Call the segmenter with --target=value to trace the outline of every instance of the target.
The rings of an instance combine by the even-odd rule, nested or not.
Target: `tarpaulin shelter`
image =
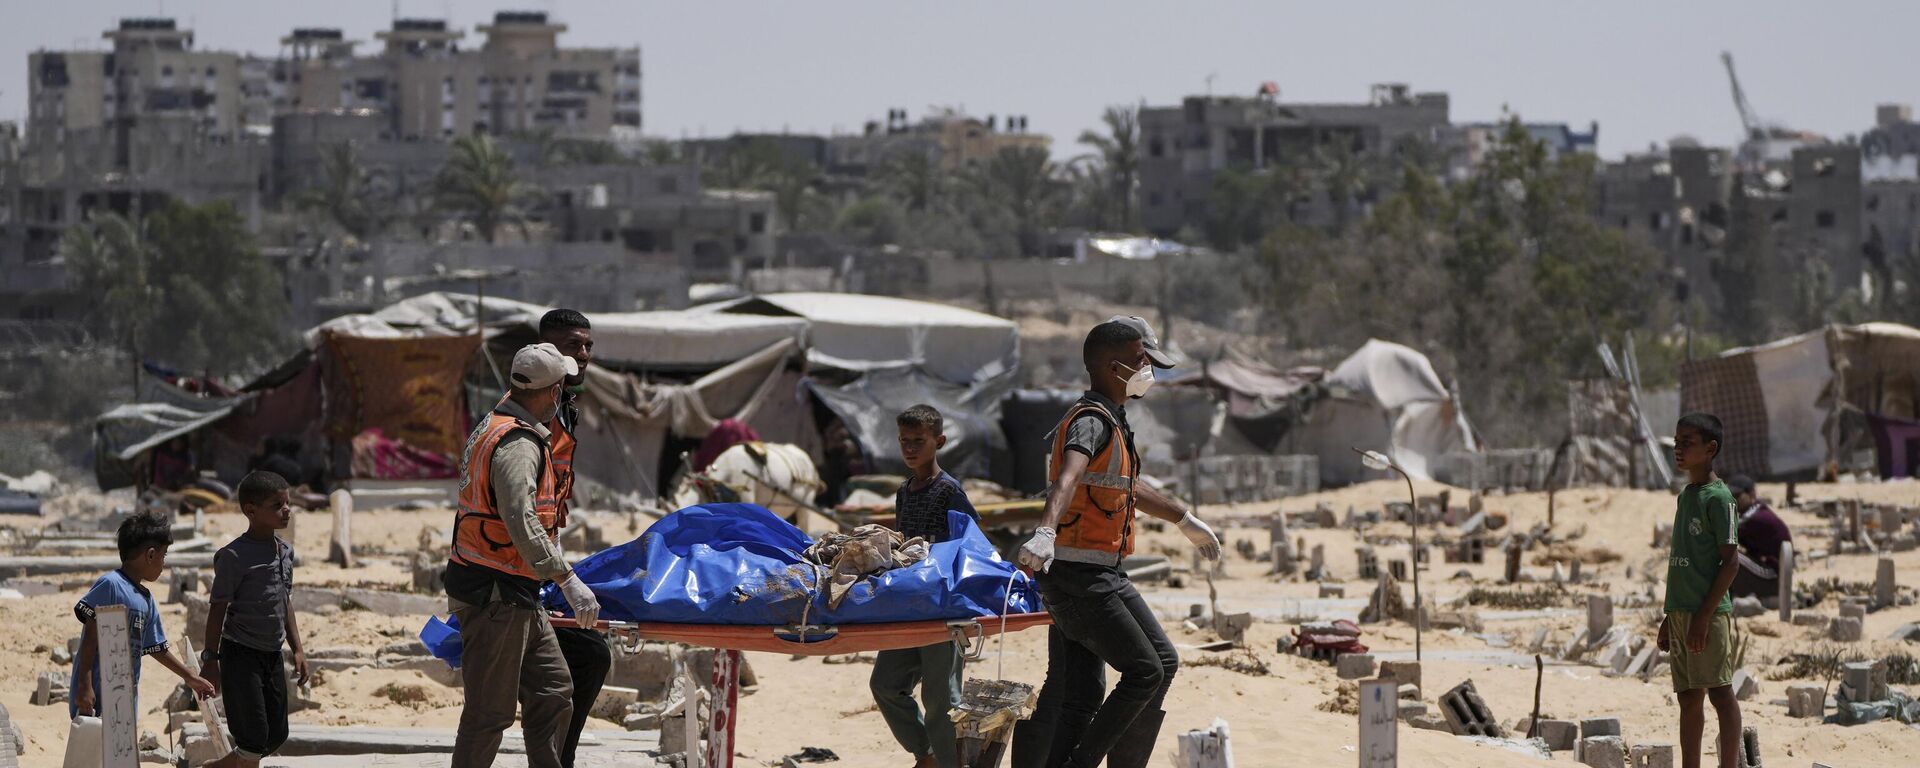
[[[1304,366],[1283,370],[1254,359],[1230,347],[1220,359],[1205,362],[1198,374],[1181,379],[1177,385],[1207,387],[1219,393],[1225,404],[1224,417],[1214,452],[1225,454],[1270,453],[1287,452],[1283,439],[1293,427],[1307,416],[1313,405],[1324,393],[1325,370],[1316,366]]]
[[[1016,324],[1010,320],[960,308],[927,302],[870,295],[827,293],[773,293],[716,305],[717,310],[735,314],[803,317],[808,323],[808,359],[811,365],[850,371],[918,367],[939,380],[961,384],[980,382],[1013,373],[1019,364],[1019,338]]]
[[[462,382],[482,334],[491,337],[505,327],[537,321],[541,308],[519,302],[437,292],[401,301],[372,313],[340,316],[307,330],[302,337],[306,346],[274,369],[245,385],[237,398],[205,398],[143,373],[135,401],[112,409],[95,419],[95,477],[104,490],[139,483],[140,469],[152,449],[176,437],[190,437],[196,448],[198,467],[231,482],[241,477],[253,452],[267,437],[283,437],[302,445],[303,460],[316,474],[331,462],[334,477],[346,476],[352,438],[372,428],[421,450],[456,456],[468,425],[468,397]]]
[[[1415,479],[1430,480],[1442,457],[1449,453],[1478,451],[1475,435],[1462,410],[1425,355],[1404,345],[1372,338],[1327,374],[1322,382],[1326,393],[1288,439],[1298,453],[1317,455],[1323,485],[1344,485],[1381,476],[1379,472],[1365,469],[1352,449],[1382,450]]]
[[[1729,350],[1718,357],[1687,362],[1680,368],[1682,412],[1704,411],[1717,415],[1724,425],[1724,444],[1716,466],[1725,474],[1747,474],[1761,478],[1816,477],[1826,464],[1843,471],[1878,468],[1876,434],[1890,436],[1894,433],[1874,430],[1869,418],[1915,421],[1920,384],[1920,330],[1889,322],[1846,326],[1836,325],[1758,346]]]

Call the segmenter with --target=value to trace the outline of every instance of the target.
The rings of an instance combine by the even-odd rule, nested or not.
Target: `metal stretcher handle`
[[[986,639],[986,629],[976,619],[953,620],[947,623],[951,639],[957,651],[964,660],[976,662],[984,658]]]

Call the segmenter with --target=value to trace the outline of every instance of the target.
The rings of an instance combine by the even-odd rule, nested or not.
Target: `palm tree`
[[[1060,190],[1060,186],[1055,177],[1055,168],[1046,149],[1034,146],[1023,146],[1003,149],[990,158],[979,179],[990,200],[1005,208],[1015,221],[1015,234],[1022,256],[1033,256],[1039,253],[1040,229]]]
[[[452,153],[435,182],[435,198],[440,208],[458,215],[475,228],[487,243],[494,243],[502,226],[513,225],[526,235],[526,209],[537,193],[517,176],[513,159],[485,133],[457,138],[452,146]]]
[[[1103,113],[1102,120],[1106,128],[1105,135],[1089,130],[1081,133],[1077,141],[1092,148],[1100,159],[1109,193],[1105,202],[1117,210],[1117,218],[1109,221],[1123,231],[1132,231],[1134,224],[1134,199],[1137,183],[1139,158],[1138,151],[1138,112],[1132,108],[1123,106],[1108,106]]]
[[[880,167],[880,179],[882,187],[911,211],[926,211],[935,205],[943,195],[947,179],[944,171],[930,154],[920,151],[906,151],[897,153]]]
[[[1319,180],[1326,193],[1333,212],[1335,232],[1344,232],[1347,228],[1351,207],[1359,195],[1363,193],[1369,172],[1362,160],[1349,144],[1327,143],[1315,148],[1314,161]]]
[[[296,206],[320,215],[343,232],[362,242],[381,231],[394,219],[394,196],[389,177],[383,172],[365,167],[354,143],[346,142],[326,147],[323,151],[321,184],[300,193],[294,200]]]

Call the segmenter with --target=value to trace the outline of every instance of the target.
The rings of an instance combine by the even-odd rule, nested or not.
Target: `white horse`
[[[806,451],[792,444],[747,442],[725,449],[702,473],[683,468],[672,488],[670,498],[676,509],[703,503],[742,502],[763,506],[805,531],[838,529],[835,523],[809,510],[814,499],[825,487]]]

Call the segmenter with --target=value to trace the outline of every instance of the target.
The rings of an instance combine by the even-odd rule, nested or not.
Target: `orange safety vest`
[[[462,458],[463,475],[456,516],[452,562],[480,566],[530,579],[539,579],[514,545],[499,513],[491,484],[491,460],[500,442],[516,430],[534,431],[534,424],[494,410],[471,434]],[[540,525],[551,538],[557,538],[559,507],[556,485],[557,480],[550,451],[545,441],[539,441],[542,456],[540,477],[534,501],[534,510]]]
[[[550,462],[556,482],[555,486],[558,510],[554,528],[558,529],[566,527],[574,483],[573,459],[577,441],[571,432],[564,428],[557,415],[548,425]]]
[[[1119,419],[1101,404],[1083,400],[1072,406],[1055,430],[1048,474],[1050,487],[1057,483],[1064,459],[1069,428],[1073,421],[1089,412],[1103,420],[1110,430],[1110,438],[1104,448],[1090,460],[1057,527],[1055,555],[1059,560],[1114,565],[1133,551],[1135,499],[1134,484],[1139,474],[1139,458],[1124,435]]]

